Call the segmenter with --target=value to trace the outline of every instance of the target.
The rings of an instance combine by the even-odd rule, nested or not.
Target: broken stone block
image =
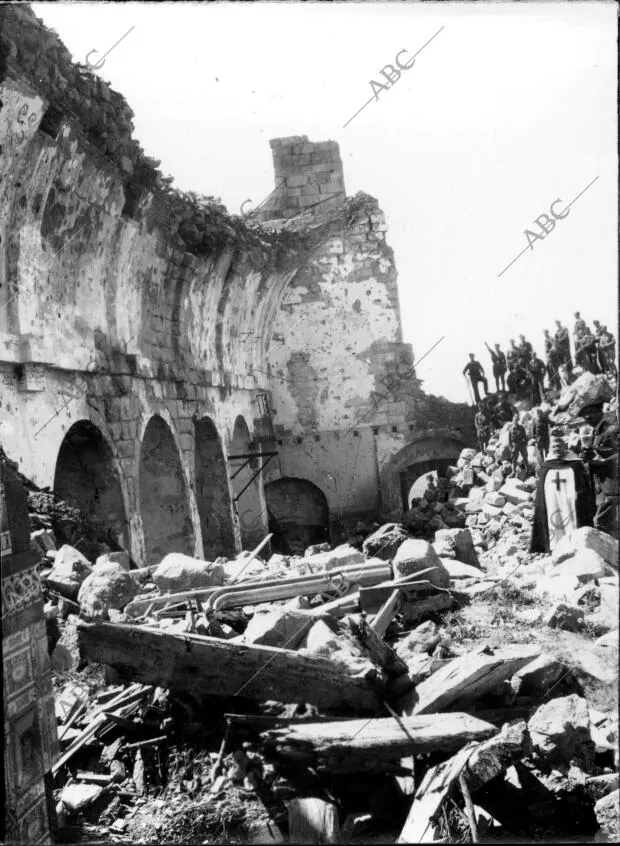
[[[465,524],[467,528],[473,528],[477,526],[478,522],[477,515],[475,514],[470,514],[466,517]]]
[[[613,572],[602,557],[595,551],[591,549],[581,549],[573,556],[564,560],[560,563],[556,565],[556,569],[565,575],[571,575],[576,577],[583,584],[593,580],[605,577]]]
[[[152,573],[151,579],[162,592],[178,592],[207,587],[223,585],[224,579],[224,571],[222,565],[202,561],[180,553],[168,553]]]
[[[331,547],[329,543],[325,542],[324,543],[316,544],[309,546],[305,551],[303,557],[305,558],[324,552],[328,552]],[[274,557],[284,558],[285,556],[274,556],[269,560],[270,565]]]
[[[483,511],[487,516],[491,518],[495,518],[499,517],[502,513],[502,507],[496,507],[492,505],[485,501],[483,505]]]
[[[581,527],[565,535],[558,543],[552,553],[553,562],[558,564],[577,555],[580,551],[587,550],[595,553],[602,558],[607,565],[617,572],[618,568],[619,545],[618,541],[609,535],[591,527]]]
[[[486,488],[487,492],[492,493],[499,491],[503,484],[503,473],[501,478],[498,478],[495,473],[494,473],[486,484]]]
[[[551,700],[538,708],[527,724],[535,754],[550,766],[555,763],[569,765],[574,761],[586,772],[591,772],[593,767],[595,748],[591,735],[589,712],[586,700],[575,694],[565,697]]]
[[[431,654],[442,639],[436,624],[432,621],[428,620],[415,628],[404,638],[399,641],[395,646],[395,650],[399,656],[406,661],[413,655],[422,653]]]
[[[575,606],[568,605],[563,602],[559,602],[545,615],[544,622],[548,627],[574,632],[580,631],[585,625],[585,617],[583,609]]]
[[[78,594],[78,602],[83,613],[89,617],[96,619],[107,619],[109,609],[123,609],[141,590],[141,585],[122,565],[112,560],[98,565],[82,584]]]
[[[435,535],[434,547],[440,557],[445,557],[449,558],[454,557],[461,562],[475,567],[479,566],[478,556],[475,550],[471,533],[468,529],[453,529],[437,531]],[[444,550],[450,550],[452,554],[445,554]],[[436,544],[443,550],[440,552],[436,545]]]
[[[117,552],[108,552],[98,557],[95,562],[94,569],[95,569],[110,562],[120,564],[126,571],[130,571],[130,561],[129,554],[125,551],[119,551]]]
[[[429,580],[434,586],[448,588],[450,580],[448,572],[430,543],[420,539],[408,539],[401,544],[397,551],[393,561],[394,579],[415,574],[428,568],[435,568],[429,572],[424,574],[423,578]]]
[[[469,448],[465,448],[460,452],[459,460],[471,462],[476,455],[476,450]]]
[[[475,515],[479,514],[483,512],[483,502],[480,500],[476,501],[470,502],[465,506],[465,512],[469,515]]]
[[[620,791],[618,788],[597,801],[594,807],[594,811],[602,833],[609,839],[608,842],[617,842],[620,834]]]
[[[92,566],[82,553],[70,545],[63,545],[57,552],[52,570],[47,579],[47,583],[51,589],[71,600],[76,601],[81,584],[92,571]]]
[[[462,482],[463,486],[473,485],[475,480],[473,468],[469,467],[465,467],[462,472],[462,477],[463,481]]]
[[[517,672],[513,678],[519,679],[519,692],[523,695],[532,695],[536,696],[545,695],[552,687],[558,683],[567,670],[566,666],[549,653],[543,653],[533,661],[526,665]]]
[[[473,578],[477,580],[480,580],[484,578],[484,572],[480,569],[453,559],[441,558],[442,563],[448,572],[450,579],[455,580],[466,578]]]
[[[281,607],[265,612],[255,613],[249,622],[243,637],[244,643],[258,644],[295,650],[300,644],[312,626],[316,622],[316,618],[290,608]]]
[[[500,509],[505,505],[506,501],[504,497],[500,494],[496,492],[487,492],[484,498],[485,503]]]
[[[306,561],[310,568],[311,572],[325,572],[356,564],[362,564],[366,563],[366,558],[363,553],[348,544],[342,544],[334,549],[311,556]]]
[[[380,558],[384,560],[391,560],[402,543],[410,537],[406,529],[400,523],[388,523],[383,525],[365,539],[362,549],[367,556]]]
[[[558,573],[546,576],[540,580],[534,588],[534,592],[541,597],[546,594],[555,599],[562,599],[567,600],[573,597],[574,592],[579,586],[579,581],[576,576],[569,574]]]
[[[619,785],[619,774],[616,772],[596,776],[592,776],[586,779],[585,787],[588,794],[596,801],[618,789]]]
[[[527,503],[530,501],[530,493],[519,487],[520,483],[515,479],[511,478],[506,481],[499,491],[506,501],[516,505]]]

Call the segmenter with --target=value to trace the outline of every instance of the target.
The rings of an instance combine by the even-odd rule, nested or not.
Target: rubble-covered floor
[[[65,542],[58,550],[51,522],[40,512],[33,540],[41,549],[50,653],[55,675],[61,754],[54,781],[60,842],[177,843],[613,842],[618,831],[618,542],[588,526],[567,534],[548,555],[528,552],[536,479],[505,474],[500,481],[502,435],[482,453],[464,449],[449,509],[430,509],[431,520],[448,511],[459,525],[435,529],[432,540],[413,536],[412,522],[356,525],[347,544],[313,547],[300,556],[240,554],[234,561],[201,562],[173,552],[155,567],[131,571],[126,554],[91,546],[101,554],[96,563]],[[414,504],[414,522],[431,504]]]

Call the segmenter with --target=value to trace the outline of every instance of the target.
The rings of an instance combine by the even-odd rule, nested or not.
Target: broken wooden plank
[[[461,709],[494,690],[499,685],[540,654],[540,649],[533,645],[522,645],[493,651],[484,647],[455,659],[439,669],[405,696],[401,702],[402,713],[415,714],[428,714],[450,709]]]
[[[440,750],[449,753],[459,749],[468,742],[474,740],[480,741],[493,736],[498,731],[495,727],[465,713],[450,713],[427,716],[312,723],[302,723],[266,730],[260,736],[265,757],[274,760],[284,760],[314,769],[318,773],[393,772],[402,770],[401,758]]]
[[[399,589],[395,587],[390,596],[379,610],[371,624],[373,631],[381,638],[383,638],[389,626],[398,612],[401,604],[401,595]]]
[[[309,610],[308,613],[319,616],[328,614],[334,617],[339,618],[351,613],[355,613],[360,610],[359,601],[359,589],[346,595],[330,601]]]
[[[245,561],[244,565],[238,574],[232,579],[231,584],[233,584],[240,581],[243,574],[251,562],[254,561],[259,552],[267,545],[273,536],[272,532],[263,539],[251,553]]]
[[[398,844],[429,843],[435,841],[434,826],[435,819],[453,784],[459,777],[469,758],[473,753],[478,744],[472,743],[463,748],[451,758],[427,771],[416,793],[408,816],[397,842]]]
[[[407,674],[408,666],[402,658],[368,625],[363,617],[348,617],[347,622],[353,635],[364,647],[371,661],[386,672],[389,677],[394,678]]]
[[[260,645],[241,644],[216,638],[193,635],[176,635],[126,624],[79,621],[77,628],[81,655],[89,661],[111,665],[123,673],[144,682],[191,693],[199,698],[206,695],[235,696],[258,699],[273,699],[284,702],[308,702],[324,708],[350,707],[357,710],[375,712],[380,708],[380,689],[373,689],[365,676],[352,676],[336,666],[328,658]],[[370,665],[368,675],[375,675]]]
[[[289,841],[296,844],[341,844],[341,837],[336,806],[316,797],[290,799],[288,803]]]
[[[94,719],[80,734],[80,735],[60,757],[52,767],[52,774],[55,775],[70,759],[70,758],[93,738],[97,730],[108,720],[104,714],[99,714]]]

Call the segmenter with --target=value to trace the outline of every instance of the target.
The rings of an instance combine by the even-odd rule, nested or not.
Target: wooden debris
[[[351,632],[364,647],[371,661],[386,672],[388,676],[396,678],[408,672],[407,664],[398,655],[393,648],[388,645],[366,622],[364,618],[349,617],[347,621]]]
[[[289,800],[288,805],[289,831],[289,842],[297,844],[340,844],[341,840],[337,809],[334,805],[321,799],[312,797],[313,798],[300,798]]]
[[[462,770],[459,776],[459,782],[465,805],[465,811],[470,827],[472,839],[472,843],[479,843],[478,832],[474,809],[466,779]]]
[[[434,823],[449,792],[476,747],[476,744],[468,744],[455,755],[443,763],[428,770],[423,779],[417,791],[408,816],[397,842],[399,844],[427,843],[434,842]]]
[[[301,723],[264,731],[261,736],[265,757],[274,760],[284,760],[314,769],[317,773],[326,772],[333,774],[361,772],[399,772],[402,768],[400,761],[403,757],[442,750],[449,753],[458,749],[471,740],[481,740],[491,737],[498,731],[495,727],[465,713],[451,713],[426,716],[342,721],[327,723]]]
[[[242,569],[232,581],[231,584],[233,584],[240,581],[241,577],[251,562],[255,560],[260,551],[267,545],[273,536],[272,532],[266,536],[251,553],[246,560]]]
[[[526,645],[493,651],[483,647],[470,654],[464,655],[451,661],[417,686],[413,694],[410,692],[401,703],[405,713],[418,714],[436,713],[451,708],[462,708],[495,689],[505,680],[511,677],[523,666],[536,658],[540,653],[539,647]]]
[[[389,626],[399,610],[401,603],[401,597],[399,589],[394,589],[389,597],[376,615],[371,625],[371,627],[378,637],[383,638]]]
[[[241,696],[260,699],[274,699],[285,702],[308,702],[324,708],[350,707],[362,711],[377,711],[380,706],[379,695],[366,678],[349,675],[326,658],[272,647],[234,643],[215,638],[192,635],[176,635],[126,624],[79,621],[77,628],[81,655],[90,661],[109,665],[142,681],[192,693],[199,698],[207,693],[218,696]]]

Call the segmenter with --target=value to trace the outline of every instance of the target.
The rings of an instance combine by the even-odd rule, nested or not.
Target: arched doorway
[[[83,420],[74,424],[65,435],[58,454],[54,477],[54,493],[61,499],[81,511],[83,515],[99,527],[98,537],[106,542],[113,548],[129,549],[129,531],[120,482],[115,470],[112,451],[99,429],[89,421]]]
[[[286,554],[302,554],[309,545],[329,541],[329,511],[325,495],[318,487],[308,480],[290,477],[285,477],[265,485],[265,495],[269,524],[269,531],[273,533],[272,546],[276,551]]]
[[[194,541],[187,494],[186,482],[179,454],[172,434],[166,422],[159,416],[153,416],[147,425],[141,445],[139,468],[139,505],[144,534],[146,565],[158,564],[167,553],[176,551],[192,556],[194,549]]]
[[[256,445],[251,443],[249,429],[243,417],[239,416],[236,420],[229,448],[229,471],[235,499],[234,506],[239,519],[242,543],[245,550],[255,547],[265,535],[266,519],[266,512],[261,499],[261,474],[255,475],[262,464],[259,457],[249,459],[242,457],[258,451]]]
[[[449,430],[429,430],[428,434],[419,435],[391,458],[381,472],[382,499],[385,511],[399,510],[406,511],[409,506],[411,489],[420,477],[433,471],[445,473],[448,466],[456,464],[461,450],[470,445],[457,433],[453,433]]]
[[[430,459],[409,466],[406,472],[402,474],[403,482],[403,486],[407,489],[405,499],[408,508],[412,500],[421,498],[428,486],[427,477],[431,474],[436,484],[438,476],[445,476],[448,468],[457,462],[448,459]]]
[[[228,479],[228,473],[222,445],[214,423],[208,418],[195,422],[195,473],[196,497],[201,527],[204,558],[212,561],[220,555],[235,556],[235,539]]]

